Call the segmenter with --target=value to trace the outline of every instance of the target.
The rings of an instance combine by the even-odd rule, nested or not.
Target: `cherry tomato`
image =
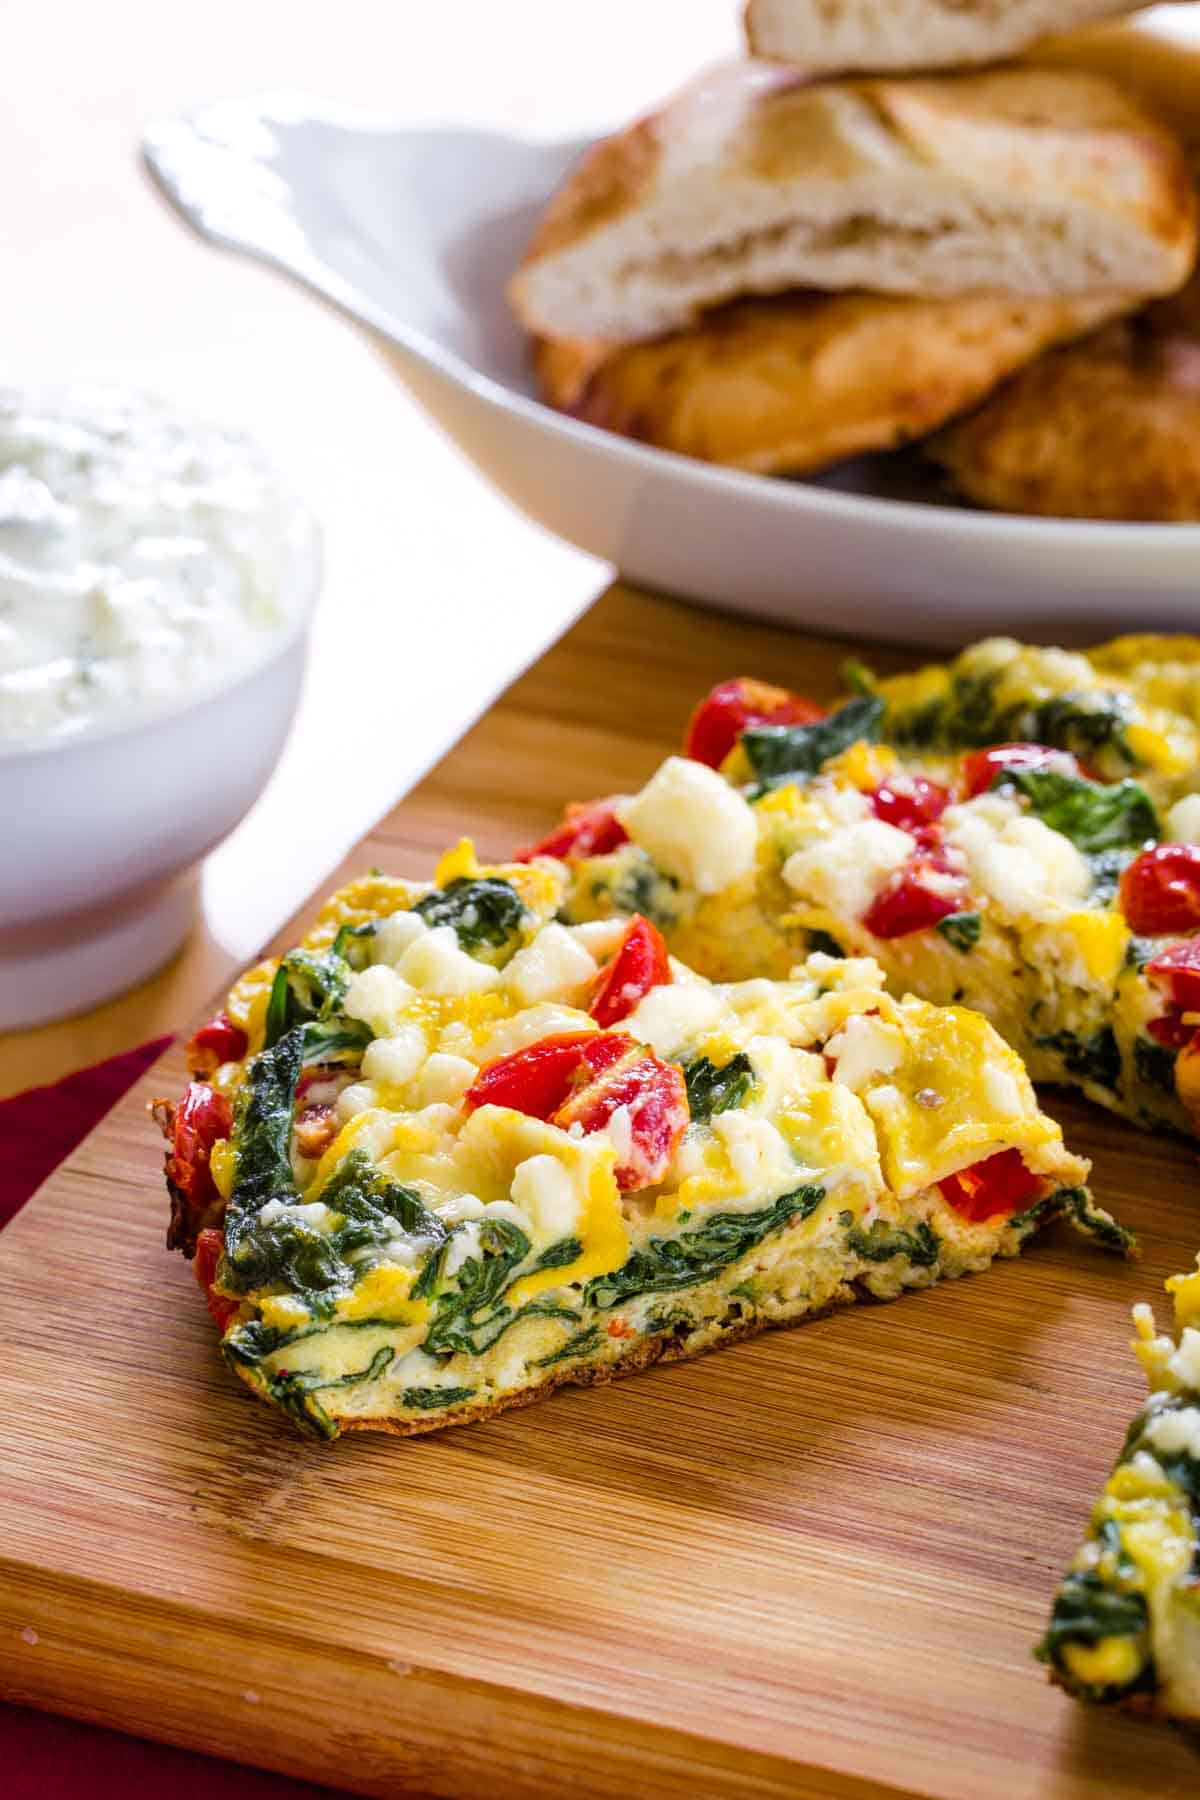
[[[1149,979],[1167,995],[1170,1003],[1166,1015],[1148,1022],[1147,1031],[1158,1043],[1170,1048],[1179,1048],[1190,1040],[1194,1027],[1185,1024],[1181,1014],[1200,1012],[1200,936],[1168,946],[1144,966]]]
[[[672,979],[665,942],[656,927],[642,915],[634,914],[615,954],[601,970],[589,1009],[589,1015],[605,1028],[627,1017],[653,987],[670,983]]]
[[[1052,769],[1075,775],[1082,773],[1078,760],[1070,753],[1047,746],[1031,743],[1009,743],[993,746],[970,754],[963,758],[961,773],[965,799],[973,798],[989,789],[998,775],[1007,770],[1029,770]]]
[[[787,690],[749,678],[734,678],[716,685],[693,712],[687,730],[684,748],[685,756],[717,769],[749,726],[765,724],[783,725],[812,723],[826,715],[823,709]]]
[[[552,1035],[484,1066],[463,1099],[468,1112],[487,1103],[502,1106],[548,1121],[576,1088],[590,1083],[595,1077],[637,1048],[634,1038],[622,1033],[583,1032]]]
[[[614,1176],[621,1191],[639,1190],[663,1179],[690,1116],[684,1077],[680,1068],[657,1057],[653,1052],[638,1045],[633,1056],[624,1058],[574,1094],[554,1114],[551,1122],[566,1130],[578,1124],[586,1134],[605,1128],[619,1110],[627,1114],[618,1138],[618,1161]]]
[[[1032,1204],[1045,1187],[1044,1179],[1027,1170],[1016,1148],[998,1153],[938,1182],[939,1190],[949,1206],[968,1223],[980,1223],[998,1216],[1010,1216]]]
[[[1122,873],[1118,891],[1119,905],[1130,928],[1136,933],[1146,935],[1200,931],[1200,847],[1181,844],[1158,844],[1140,854]]]
[[[875,899],[862,921],[867,930],[881,939],[891,939],[929,928],[961,909],[961,892],[944,893],[930,883],[930,875],[944,876],[948,871],[933,858],[917,856],[911,861]]]
[[[617,799],[610,798],[588,803],[572,803],[567,806],[563,822],[556,830],[534,845],[514,852],[514,861],[527,862],[538,856],[550,856],[565,860],[576,860],[610,853],[628,841],[628,835],[616,815]]]
[[[1185,1023],[1182,1013],[1178,1008],[1172,1008],[1161,1016],[1147,1021],[1145,1029],[1151,1038],[1165,1048],[1176,1050],[1189,1043],[1196,1031],[1196,1025]]]
[[[950,800],[949,790],[937,783],[916,775],[895,786],[885,782],[870,797],[875,815],[886,823],[914,834],[931,843],[934,835],[930,830],[940,818]]]
[[[185,1051],[187,1066],[191,1074],[210,1077],[223,1063],[243,1060],[248,1048],[248,1035],[230,1019],[227,1014],[221,1013],[199,1028],[188,1042]]]
[[[173,1205],[167,1243],[169,1248],[180,1248],[191,1255],[200,1230],[218,1222],[225,1206],[211,1175],[210,1158],[213,1144],[229,1135],[232,1125],[231,1103],[205,1083],[191,1082],[174,1110],[171,1128],[171,1147],[166,1160],[166,1172]]]
[[[240,1303],[214,1291],[213,1286],[224,1243],[223,1231],[215,1229],[205,1229],[199,1233],[196,1245],[194,1268],[197,1281],[205,1294],[209,1312],[223,1333],[229,1321],[239,1310]]]

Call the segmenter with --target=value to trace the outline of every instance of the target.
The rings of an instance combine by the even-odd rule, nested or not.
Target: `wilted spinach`
[[[683,1066],[690,1116],[695,1120],[703,1120],[743,1104],[753,1088],[755,1079],[753,1066],[746,1052],[737,1052],[729,1061],[717,1068],[707,1057],[698,1058]]]
[[[874,696],[858,696],[824,719],[807,725],[778,726],[766,725],[748,727],[741,737],[740,743],[763,789],[788,781],[816,775],[828,761],[861,739],[877,743],[884,713],[884,701]]]
[[[515,888],[509,882],[489,877],[461,877],[418,900],[414,909],[430,928],[449,924],[455,930],[460,947],[478,960],[500,966],[518,946],[522,924],[529,914]]]
[[[883,1263],[902,1255],[913,1265],[919,1267],[934,1267],[938,1260],[940,1240],[929,1225],[922,1221],[911,1232],[889,1226],[882,1220],[876,1220],[866,1231],[856,1226],[847,1231],[846,1242],[848,1250],[869,1263]]]
[[[993,789],[1015,789],[1029,802],[1029,810],[1047,826],[1063,834],[1084,854],[1135,849],[1159,835],[1159,821],[1151,798],[1139,784],[1127,778],[1110,786],[1047,769],[1003,769],[992,784]]]
[[[982,918],[978,912],[959,912],[947,916],[937,922],[935,928],[941,936],[962,954],[969,954],[981,938]]]

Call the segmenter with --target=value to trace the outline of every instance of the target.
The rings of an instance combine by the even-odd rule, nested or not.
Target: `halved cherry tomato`
[[[930,875],[944,876],[949,872],[935,855],[918,855],[911,860],[873,901],[862,922],[866,929],[881,939],[892,939],[930,928],[945,918],[961,910],[965,884],[960,884],[960,891],[944,892],[930,882]]]
[[[684,748],[685,756],[717,769],[749,726],[766,724],[783,725],[812,723],[825,716],[825,710],[787,690],[749,678],[732,678],[716,685],[694,710],[687,729]]]
[[[1200,847],[1183,844],[1158,844],[1143,852],[1130,863],[1121,875],[1118,892],[1119,906],[1130,928],[1136,933],[1146,935],[1200,931]]]
[[[965,799],[973,798],[989,789],[997,777],[1006,770],[1028,770],[1051,769],[1075,775],[1084,773],[1076,757],[1069,752],[1033,743],[1007,743],[976,751],[963,758],[961,774]]]
[[[1186,1023],[1181,1010],[1171,1007],[1167,1013],[1146,1022],[1146,1031],[1151,1038],[1165,1048],[1176,1050],[1191,1042],[1197,1028],[1194,1023]]]
[[[1200,935],[1167,946],[1145,965],[1145,973],[1157,986],[1164,990],[1175,1005],[1187,1010],[1200,1010]]]
[[[614,956],[601,969],[589,1010],[589,1015],[605,1028],[627,1017],[653,987],[670,983],[672,979],[666,946],[661,934],[653,924],[641,914],[634,914]]]
[[[487,1064],[463,1097],[468,1112],[486,1104],[502,1106],[548,1121],[575,1089],[585,1085],[637,1048],[634,1038],[622,1033],[583,1032],[552,1035]]]
[[[996,1154],[942,1180],[937,1185],[946,1203],[968,1223],[980,1223],[998,1216],[1010,1216],[1034,1202],[1045,1187],[1044,1179],[1026,1168],[1018,1150],[1014,1148]]]
[[[572,803],[567,806],[563,823],[554,831],[534,845],[517,850],[512,860],[527,863],[536,856],[550,856],[565,860],[573,860],[608,854],[628,841],[628,835],[616,815],[617,800],[613,797],[587,803]]]
[[[209,1312],[223,1333],[232,1316],[238,1312],[240,1303],[214,1292],[213,1287],[219,1262],[223,1252],[224,1239],[222,1230],[207,1229],[200,1232],[197,1239],[194,1268],[197,1281],[205,1294]]]
[[[204,1083],[191,1082],[174,1110],[171,1134],[171,1149],[166,1160],[166,1173],[172,1201],[172,1213],[167,1242],[168,1248],[180,1248],[191,1255],[200,1230],[218,1222],[225,1206],[212,1178],[210,1163],[211,1148],[219,1140],[228,1137],[232,1126],[232,1110],[229,1100]]]
[[[248,1035],[225,1014],[221,1012],[196,1031],[184,1049],[187,1066],[192,1075],[211,1076],[223,1063],[243,1060],[248,1048]]]
[[[646,1047],[635,1046],[635,1054],[620,1061],[570,1097],[552,1116],[552,1123],[566,1130],[578,1124],[586,1134],[605,1128],[620,1110],[627,1115],[618,1138],[618,1161],[614,1176],[621,1191],[639,1190],[663,1179],[690,1116],[685,1081],[680,1067],[663,1061]]]
[[[950,791],[940,784],[919,776],[912,776],[894,785],[885,782],[869,796],[875,815],[886,823],[920,836],[939,820],[950,800]]]

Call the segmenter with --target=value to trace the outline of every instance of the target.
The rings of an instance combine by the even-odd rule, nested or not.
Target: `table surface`
[[[738,0],[607,0],[603,33],[582,32],[580,12],[555,0],[443,0],[431,7],[345,0],[334,10],[310,0],[219,0],[169,15],[149,0],[113,0],[102,9],[44,0],[6,36],[0,163],[8,172],[0,209],[6,276],[0,290],[0,379],[101,380],[139,385],[256,433],[316,510],[326,535],[327,577],[299,719],[275,778],[255,809],[205,866],[203,917],[186,951],[155,980],[93,1013],[39,1031],[0,1035],[0,1096],[48,1080],[178,1025],[266,940],[295,906],[470,724],[497,692],[564,630],[606,582],[604,566],[550,538],[498,498],[406,393],[364,336],[270,272],[202,246],[167,211],[138,167],[137,144],[146,119],[212,98],[268,88],[299,90],[417,122],[468,121],[553,137],[608,123],[649,102],[737,41]],[[323,697],[352,685],[356,705],[342,714],[332,756]]]

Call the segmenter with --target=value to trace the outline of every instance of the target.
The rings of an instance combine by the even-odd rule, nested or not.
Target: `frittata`
[[[1200,639],[1131,637],[1083,654],[993,638],[967,649],[953,663],[877,682],[858,665],[849,670],[858,692],[829,714],[788,692],[744,679],[721,684],[695,713],[684,756],[668,759],[639,794],[572,808],[562,828],[524,855],[566,859],[572,883],[563,918],[576,922],[639,910],[661,928],[672,951],[714,981],[783,975],[810,949],[878,961],[893,992],[980,1009],[1023,1058],[1033,1079],[1068,1083],[1140,1123],[1197,1132],[1200,1114]]]
[[[1150,1396],[1132,1424],[1115,1467],[1092,1514],[1085,1540],[1057,1593],[1048,1630],[1038,1652],[1060,1684],[1084,1699],[1192,1722],[1200,1717],[1200,1352],[1200,1271],[1174,1277],[1166,1284],[1174,1299],[1176,1336],[1157,1335],[1150,1306],[1135,1307],[1136,1351],[1148,1376]]]
[[[432,888],[375,874],[334,896],[301,946],[244,977],[188,1050],[194,1079],[179,1104],[158,1103],[173,1204],[169,1243],[194,1258],[231,1367],[260,1395],[322,1438],[356,1427],[421,1433],[527,1402],[564,1381],[595,1382],[868,1296],[884,1299],[986,1266],[1059,1214],[1118,1250],[1127,1239],[1086,1193],[1087,1165],[1064,1148],[1059,1127],[1040,1111],[1020,1060],[977,1012],[888,996],[873,961],[814,952],[785,979],[710,983],[670,957],[646,917],[561,924],[567,869],[551,859],[481,869],[466,842],[442,861]]]

